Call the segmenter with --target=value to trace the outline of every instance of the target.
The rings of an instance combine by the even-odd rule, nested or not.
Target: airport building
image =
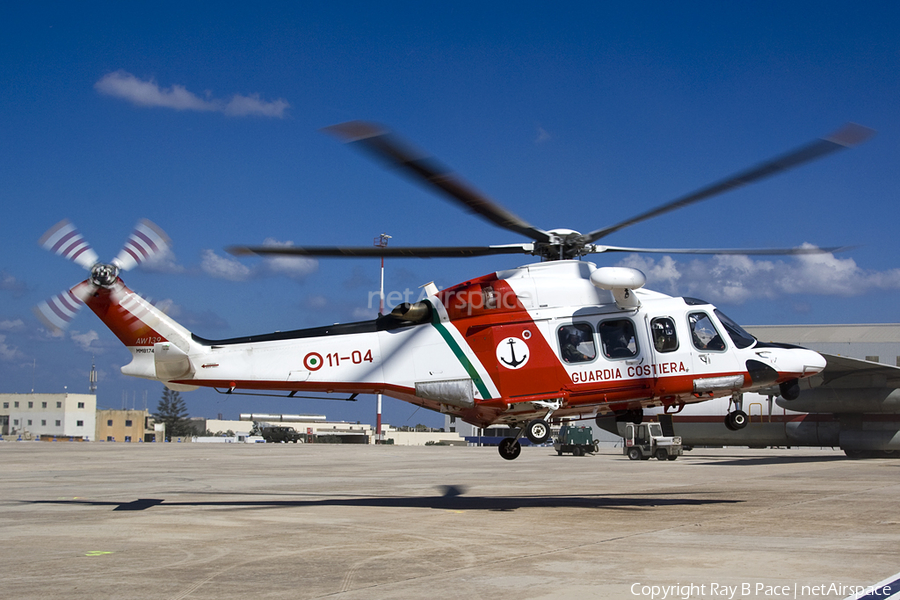
[[[96,428],[96,396],[92,394],[0,394],[0,435],[17,437],[22,436],[29,439],[42,436],[67,437],[85,440],[94,439]]]
[[[144,441],[151,442],[156,440],[149,410],[122,410],[102,409],[96,411],[97,424],[96,429],[96,440],[112,442],[135,442]]]

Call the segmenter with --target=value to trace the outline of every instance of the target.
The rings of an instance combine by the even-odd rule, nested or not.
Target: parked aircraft
[[[666,414],[660,409],[647,410],[648,418],[660,422],[669,435],[680,435],[685,446],[792,446],[839,447],[851,458],[900,457],[900,367],[847,357],[822,353],[828,363],[820,374],[800,382],[800,393],[794,400],[787,400],[774,389],[745,395],[744,407],[748,414],[748,426],[737,431],[727,429],[721,418],[729,410],[727,399],[722,398],[686,407],[676,414]],[[598,417],[597,424],[606,431],[624,436],[625,423],[614,418]]]

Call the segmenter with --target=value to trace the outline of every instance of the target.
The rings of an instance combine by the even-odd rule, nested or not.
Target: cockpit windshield
[[[750,334],[746,331],[738,324],[718,309],[715,309],[714,312],[724,327],[737,348],[742,349],[747,348],[755,344],[757,340]]]

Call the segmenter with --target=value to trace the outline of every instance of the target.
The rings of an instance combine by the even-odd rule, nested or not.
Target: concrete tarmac
[[[630,461],[613,449],[587,457],[557,456],[552,448],[524,448],[517,461],[503,461],[494,448],[309,445],[129,444],[49,442],[1,442],[0,447],[0,597],[55,599],[103,598],[184,599],[276,598],[393,599],[452,598],[528,599],[661,598],[668,585],[667,598],[844,598],[847,587],[871,585],[900,571],[900,459],[849,460],[836,450],[696,449],[676,461]]]

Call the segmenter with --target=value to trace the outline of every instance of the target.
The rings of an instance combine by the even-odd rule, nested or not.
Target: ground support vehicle
[[[577,426],[563,425],[560,429],[559,434],[554,441],[554,447],[559,455],[566,453],[570,453],[576,456],[581,456],[597,452],[599,441],[593,439],[593,432],[591,427],[587,426]]]
[[[624,454],[632,460],[647,460],[654,456],[659,460],[676,460],[683,452],[682,440],[681,436],[663,436],[661,424],[656,422],[638,424],[628,423],[625,430],[625,443],[623,447]]]
[[[305,437],[296,431],[293,427],[281,426],[271,426],[259,424],[254,424],[254,430],[250,433],[255,433],[263,437],[267,443],[295,443],[304,441]]]

